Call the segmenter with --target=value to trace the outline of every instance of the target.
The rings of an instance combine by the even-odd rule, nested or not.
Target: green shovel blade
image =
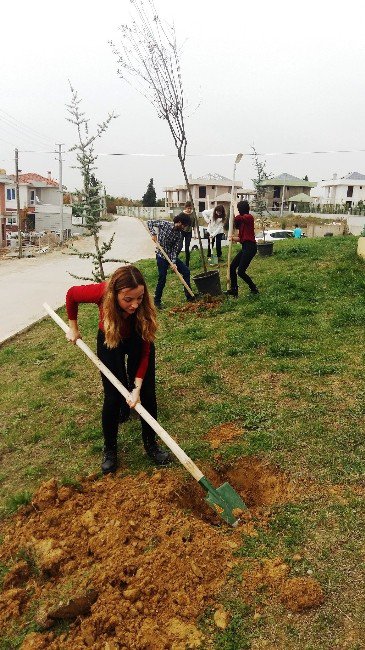
[[[199,482],[207,491],[207,495],[205,499],[208,503],[224,521],[231,525],[236,525],[239,518],[232,512],[237,509],[246,511],[247,507],[237,492],[232,487],[230,484],[226,483],[215,489],[204,476]]]

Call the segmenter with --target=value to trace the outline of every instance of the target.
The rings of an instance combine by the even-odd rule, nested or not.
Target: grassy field
[[[364,478],[365,460],[364,429],[365,281],[364,264],[356,255],[357,240],[352,237],[333,238],[276,242],[273,257],[255,259],[249,271],[260,289],[260,296],[249,295],[241,282],[239,300],[226,299],[211,310],[201,309],[198,313],[170,312],[170,308],[184,305],[184,298],[176,277],[169,276],[164,296],[166,310],[158,313],[157,370],[159,421],[197,463],[214,463],[216,454],[206,439],[207,431],[220,424],[234,421],[242,430],[242,436],[219,447],[220,462],[230,462],[243,456],[266,460],[301,488],[301,498],[272,509],[268,525],[254,538],[242,537],[242,547],[236,551],[243,561],[280,557],[300,575],[314,575],[325,591],[325,602],[320,608],[301,615],[292,615],[269,601],[259,621],[245,615],[245,606],[239,596],[240,578],[233,575],[221,599],[232,614],[230,626],[216,636],[216,650],[278,647],[272,639],[282,639],[280,647],[301,650],[365,649],[364,536]],[[0,348],[1,384],[1,430],[0,507],[3,518],[28,501],[39,483],[54,476],[67,485],[99,469],[102,444],[100,429],[101,390],[98,372],[76,347],[66,344],[63,332],[51,320],[42,322]],[[147,468],[149,464],[141,449],[139,423],[133,419],[123,427],[119,443],[132,473]],[[80,311],[80,327],[85,341],[94,349],[98,313],[94,307],[84,306]],[[139,264],[153,292],[156,279],[155,261],[145,261]],[[192,254],[192,274],[200,269],[198,254]],[[226,267],[221,268],[223,285]],[[266,594],[259,594],[258,606]]]

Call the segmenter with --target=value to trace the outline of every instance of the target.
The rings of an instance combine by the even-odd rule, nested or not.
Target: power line
[[[44,142],[48,143],[52,141],[52,139],[37,131],[31,127],[30,127],[24,123],[2,109],[0,109],[0,113],[1,113],[11,120],[15,125],[10,122],[9,119],[0,116],[0,118],[5,122],[12,128],[20,129],[18,125],[21,125],[21,128],[29,131],[35,134],[36,137]]]
[[[8,141],[0,137],[0,139],[3,143],[4,142],[14,148],[15,148],[15,144],[13,143],[8,142]]]
[[[351,153],[358,153],[365,152],[365,149],[347,149],[345,150],[326,150],[302,151],[280,152],[261,152],[263,153],[256,152],[256,154],[252,152],[244,153],[241,155],[248,157],[252,157],[256,155],[261,156],[271,156],[294,155],[303,155],[326,154]],[[140,153],[116,152],[111,153],[109,152],[100,152],[95,154],[97,156],[119,156],[142,157],[176,157],[176,154],[162,154]],[[187,154],[187,157],[234,157],[238,154],[236,153],[231,153],[209,154],[205,153]]]

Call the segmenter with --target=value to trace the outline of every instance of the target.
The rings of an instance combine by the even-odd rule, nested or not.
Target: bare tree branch
[[[198,225],[198,221],[186,168],[187,139],[184,116],[185,110],[184,95],[180,59],[180,53],[177,42],[175,27],[162,22],[152,0],[130,0],[134,13],[129,26],[125,24],[120,27],[121,41],[118,47],[110,43],[117,58],[119,66],[118,73],[121,78],[131,85],[147,99],[154,107],[159,118],[164,119],[167,123],[172,136],[184,177],[189,196],[193,206],[194,224],[197,230],[201,257],[205,273],[207,269]]]

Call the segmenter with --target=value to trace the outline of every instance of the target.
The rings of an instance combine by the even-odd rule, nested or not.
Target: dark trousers
[[[249,287],[251,291],[256,291],[257,287],[256,286],[246,271],[257,252],[257,246],[256,242],[246,241],[242,243],[242,249],[233,259],[230,266],[230,272],[231,290],[238,290],[237,275],[244,280]]]
[[[216,245],[217,257],[220,258],[222,257],[222,251],[221,242],[223,237],[223,233],[219,233],[214,237],[213,238],[209,236],[208,241],[208,257],[211,257],[211,247],[214,248],[214,245]]]
[[[189,268],[190,258],[190,247],[192,236],[192,231],[188,232],[182,232],[184,243],[185,258],[186,266],[188,266]]]
[[[109,349],[104,345],[105,337],[104,333],[99,329],[97,339],[97,356],[129,391],[132,388],[141,357],[142,347],[142,339],[136,335],[120,343],[117,348]],[[104,400],[102,410],[102,425],[105,448],[116,447],[119,420],[121,408],[123,403],[129,408],[124,398],[108,379],[103,374],[101,375],[104,391]],[[157,405],[155,387],[155,347],[151,344],[148,367],[143,382],[140,395],[141,403],[153,417],[157,419]],[[152,428],[141,418],[142,432],[142,438],[145,446],[153,445],[157,437]]]
[[[166,282],[166,278],[169,267],[169,263],[163,258],[156,256],[157,265],[158,269],[158,280],[155,292],[154,300],[158,303],[161,302],[162,295]],[[186,283],[190,286],[190,272],[188,267],[177,257],[176,263],[177,269],[184,279]],[[184,287],[184,291],[187,298],[191,296]]]

